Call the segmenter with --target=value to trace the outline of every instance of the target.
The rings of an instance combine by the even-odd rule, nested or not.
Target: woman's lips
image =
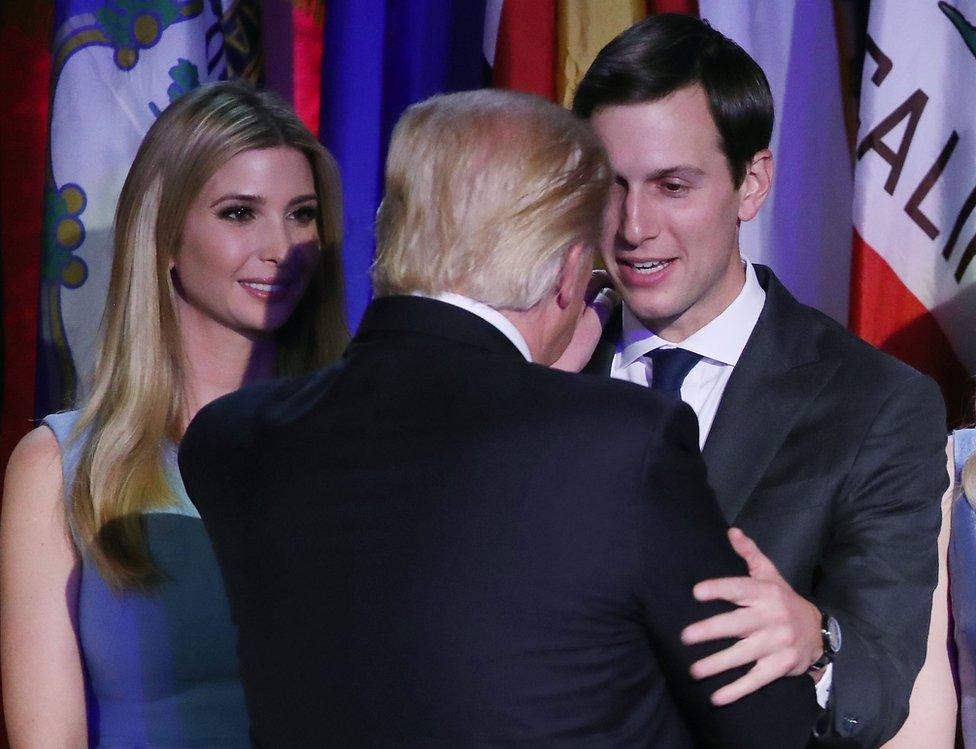
[[[242,280],[238,282],[244,290],[256,298],[269,301],[277,301],[287,297],[292,283],[290,280],[274,279],[276,280],[264,280],[250,279],[248,280]]]

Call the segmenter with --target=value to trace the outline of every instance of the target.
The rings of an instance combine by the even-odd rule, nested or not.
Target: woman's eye
[[[252,219],[254,216],[252,209],[246,206],[229,206],[220,210],[218,214],[220,218],[234,222],[243,222]]]
[[[310,205],[298,208],[292,213],[292,217],[301,224],[308,224],[314,222],[318,217],[318,210],[316,206]]]

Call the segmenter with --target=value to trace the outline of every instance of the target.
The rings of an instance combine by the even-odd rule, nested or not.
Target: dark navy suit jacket
[[[745,530],[771,559],[794,590],[838,618],[843,632],[843,645],[834,665],[831,700],[818,725],[818,746],[877,747],[894,734],[907,716],[909,695],[924,658],[933,592],[937,576],[937,539],[941,518],[940,499],[948,484],[945,454],[945,407],[934,381],[865,343],[825,315],[796,301],[767,267],[755,265],[756,273],[767,295],[761,316],[730,378],[703,449],[708,478],[727,521]],[[619,333],[620,316],[613,317],[586,371],[608,375]]]
[[[729,644],[683,647],[678,634],[687,624],[732,607],[694,601],[691,587],[699,580],[747,572],[726,541],[726,525],[704,476],[694,415],[688,407],[629,384],[563,373],[528,363],[498,330],[466,311],[428,298],[392,297],[374,301],[342,362],[313,376],[267,384],[222,398],[199,413],[187,433],[179,457],[184,480],[213,540],[239,631],[240,656],[254,740],[258,746],[415,747],[523,746],[624,747],[803,747],[818,713],[808,676],[780,681],[726,708],[710,707],[709,694],[741,671],[696,683],[687,672],[692,661]]]

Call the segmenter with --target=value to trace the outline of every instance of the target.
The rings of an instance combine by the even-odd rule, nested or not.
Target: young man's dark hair
[[[603,48],[579,85],[573,101],[573,112],[587,120],[602,107],[655,101],[687,86],[700,85],[706,94],[710,111],[722,139],[721,147],[728,161],[734,185],[740,186],[745,176],[747,165],[755,153],[769,146],[773,124],[773,102],[768,82],[761,68],[740,46],[697,18],[680,14],[662,14],[649,17],[618,36]]]

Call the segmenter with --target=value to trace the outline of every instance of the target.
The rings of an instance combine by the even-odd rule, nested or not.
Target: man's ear
[[[739,221],[747,221],[753,219],[765,201],[770,192],[773,176],[773,155],[769,149],[762,149],[755,154],[748,165],[743,182],[739,189],[740,199],[738,214]]]
[[[562,309],[578,304],[585,294],[586,286],[592,269],[593,259],[593,250],[582,243],[578,243],[571,246],[565,253],[555,289],[557,305]]]

